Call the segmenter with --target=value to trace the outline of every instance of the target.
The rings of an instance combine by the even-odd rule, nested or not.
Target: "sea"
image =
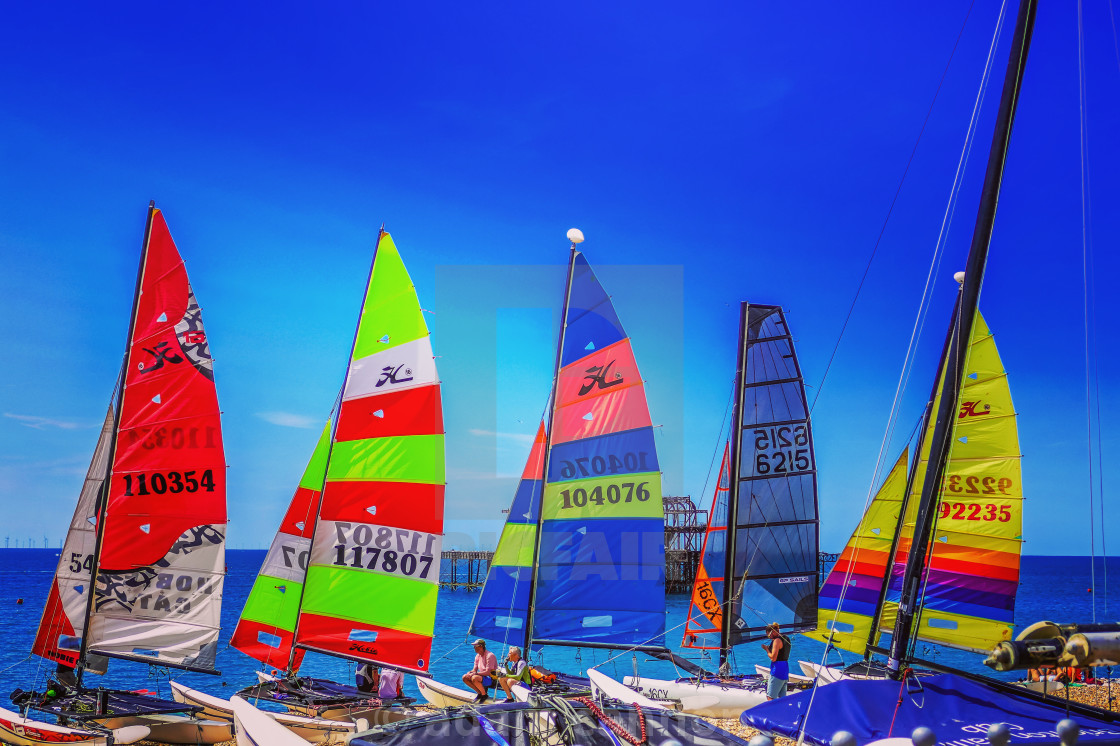
[[[1088,622],[1095,621],[1116,621],[1120,605],[1110,598],[1104,571],[1117,587],[1111,595],[1120,594],[1120,556],[1096,561],[1095,585],[1089,557],[1059,557],[1023,556],[1015,616],[1017,628],[1045,619],[1058,622]],[[58,558],[58,549],[0,549],[0,672],[6,689],[39,687],[55,665],[29,654]],[[157,669],[131,662],[112,661],[106,676],[89,676],[88,683],[116,688],[145,689],[170,697],[169,677],[206,692],[225,697],[256,681],[255,672],[260,665],[227,644],[265,553],[261,550],[228,550],[217,675]],[[467,633],[479,591],[440,588],[430,671],[437,680],[455,684],[471,666],[474,658]],[[674,665],[644,655],[587,648],[547,647],[532,660],[554,670],[580,675],[592,666],[618,679],[636,672],[651,678],[675,678]],[[713,669],[714,662],[680,646],[688,599],[686,595],[669,595],[666,610],[666,643],[679,654]],[[920,657],[971,672],[993,675],[975,654],[919,643],[917,653]],[[308,652],[301,672],[342,682],[354,682],[354,663]],[[753,672],[754,665],[769,662],[759,643],[749,643],[735,649],[733,661],[738,672]],[[791,662],[796,659],[822,660],[824,645],[794,635]],[[406,695],[420,696],[412,677],[406,677]],[[841,655],[832,650],[827,662],[840,663]],[[857,656],[844,653],[844,662],[853,662]],[[503,651],[492,645],[499,658]],[[1001,678],[1019,678],[1005,673]]]

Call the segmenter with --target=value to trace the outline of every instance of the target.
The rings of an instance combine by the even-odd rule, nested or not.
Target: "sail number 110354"
[[[212,470],[208,469],[200,473],[196,470],[163,472],[127,474],[122,475],[125,488],[124,495],[128,496],[187,492],[192,493],[200,491],[213,492],[216,486]]]

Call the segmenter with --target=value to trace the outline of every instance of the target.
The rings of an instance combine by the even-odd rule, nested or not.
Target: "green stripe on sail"
[[[294,581],[258,574],[241,615],[241,618],[267,625],[290,632],[295,629],[302,584]]]
[[[302,605],[302,612],[343,619],[428,636],[433,636],[438,584],[349,568],[312,565],[308,571],[308,581]]]
[[[366,296],[352,359],[357,360],[367,356],[427,336],[428,330],[412,282],[390,235],[385,232],[378,243],[373,270]],[[381,342],[386,336],[389,340]]]
[[[533,563],[537,525],[533,524],[527,524],[507,523],[503,530],[499,543],[492,560],[492,565],[503,566],[532,567]]]
[[[435,484],[445,484],[444,434],[398,436],[338,442],[334,444],[327,475],[328,481],[386,481]]]
[[[316,491],[321,490],[329,451],[331,422],[329,419],[324,428],[299,483],[299,487]]]
[[[660,472],[645,473],[585,479],[546,484],[542,506],[542,519],[570,520],[575,519],[650,518],[664,518]]]

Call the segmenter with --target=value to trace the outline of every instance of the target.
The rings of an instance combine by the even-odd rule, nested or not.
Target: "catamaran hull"
[[[368,728],[368,722],[363,720],[349,721],[351,722],[280,713],[266,713],[286,728],[310,743],[321,744],[344,744],[354,732]],[[202,714],[210,718],[225,719],[232,723],[235,717],[232,702],[189,688],[172,680],[171,685],[175,700],[187,704],[202,707]]]
[[[420,714],[417,710],[399,705],[383,707],[371,707],[362,699],[362,704],[344,705],[328,708],[307,706],[296,703],[277,703],[287,708],[290,713],[308,718],[344,722],[366,722],[368,726],[390,724]],[[277,677],[258,670],[256,674],[260,684],[268,684],[278,681]]]
[[[98,723],[113,730],[131,727],[143,727],[151,731],[148,740],[166,744],[218,744],[233,739],[233,729],[231,720],[209,720],[180,715],[142,715],[97,719]]]
[[[283,726],[268,713],[259,710],[242,698],[234,696],[230,701],[234,716],[237,746],[307,746],[307,741]]]
[[[799,661],[799,665],[806,677],[816,681],[816,685],[823,685],[845,680],[860,679],[865,679],[869,677],[851,675],[831,666],[825,666],[807,661]]]
[[[42,746],[46,744],[80,744],[84,746],[107,746],[109,741],[106,735],[67,727],[26,718],[15,712],[0,708],[0,741],[17,746]],[[148,737],[150,729],[140,726],[132,726],[113,730],[112,735],[112,744],[117,745],[130,744]]]
[[[799,675],[791,672],[788,679],[789,683],[794,684],[800,684],[805,685],[813,683],[813,679],[808,677]],[[755,668],[757,674],[767,681],[769,677],[769,669],[764,666],[755,664]]]
[[[477,694],[472,691],[458,688],[427,678],[416,676],[415,680],[420,692],[427,702],[436,707],[457,707],[476,703]]]
[[[718,718],[736,718],[744,711],[766,701],[765,688],[746,688],[735,683],[697,682],[693,679],[669,680],[660,680],[641,677],[624,677],[623,683],[626,687],[655,701],[662,702],[680,701],[680,709],[685,713]]]

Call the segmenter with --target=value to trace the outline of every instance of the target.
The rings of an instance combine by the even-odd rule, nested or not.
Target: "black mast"
[[[749,303],[742,301],[732,417],[729,469],[728,518],[725,541],[724,595],[722,602],[722,616],[720,650],[720,673],[726,668],[730,645],[735,548],[738,519],[738,500],[740,487],[739,474],[742,427],[743,384],[748,328]]]
[[[532,571],[530,575],[530,598],[526,617],[524,655],[528,656],[533,640],[535,608],[541,543],[541,521],[543,510],[543,497],[548,478],[550,459],[552,425],[556,406],[556,384],[560,370],[567,323],[567,317],[576,257],[578,253],[577,244],[583,241],[583,234],[572,228],[567,234],[571,244],[568,270],[565,286],[554,369],[553,382],[545,428],[544,457],[540,494],[537,499],[537,521],[535,535]]]
[[[941,373],[945,368],[952,336],[952,332],[956,325],[960,299],[960,294],[958,290],[958,296],[935,375],[931,393],[921,419],[913,464],[909,470],[889,553],[886,572],[872,619],[864,659],[869,659],[872,654],[871,647],[876,643],[875,639],[891,578],[891,572],[912,490],[920,463],[929,421],[939,388]]]
[[[1036,13],[1036,0],[1021,0],[1009,59],[975,227],[960,294],[959,313],[950,333],[952,338],[931,445],[929,466],[919,505],[914,536],[904,575],[900,603],[888,659],[888,668],[893,678],[899,678],[908,653],[924,563],[936,512],[936,506],[952,441],[952,428],[957,410],[965,362],[965,345],[972,330],[990,242],[1006,158]]]
[[[89,646],[90,623],[92,615],[105,525],[105,516],[110,489],[117,443],[127,369],[137,312],[138,300],[145,270],[154,212],[154,200],[150,200],[134,293],[134,297],[126,339],[125,352],[115,398],[113,428],[108,455],[105,475],[96,502],[96,532],[95,545],[91,563],[91,579],[87,589],[87,600],[76,670],[76,680],[80,690]]]

